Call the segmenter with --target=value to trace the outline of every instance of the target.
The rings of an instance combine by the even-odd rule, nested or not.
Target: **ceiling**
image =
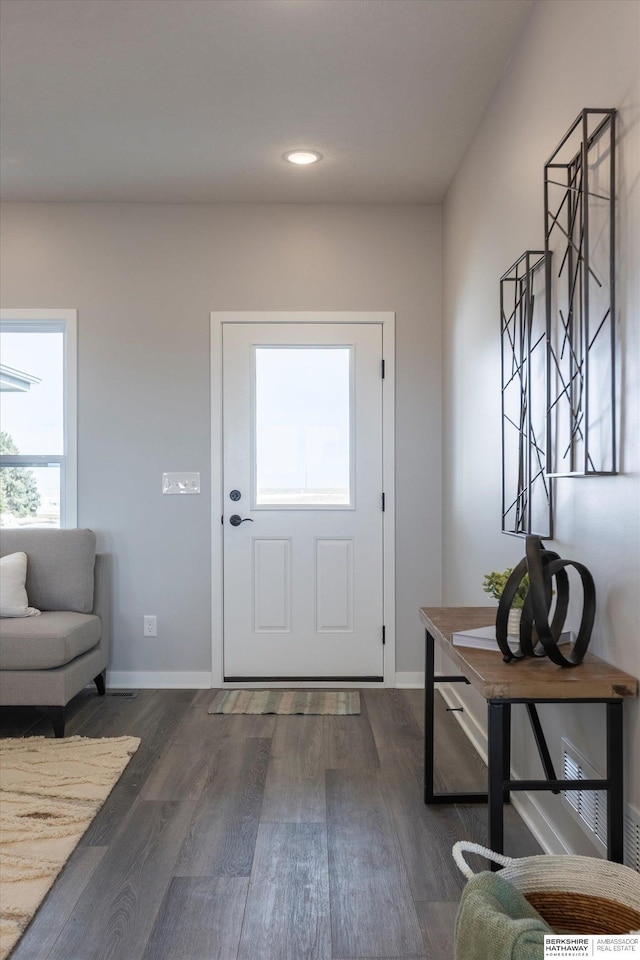
[[[0,120],[3,199],[24,201],[299,202],[367,202],[428,203],[441,201],[491,97],[534,0],[0,0]],[[283,162],[283,152],[304,147],[324,154],[320,164],[302,169]]]

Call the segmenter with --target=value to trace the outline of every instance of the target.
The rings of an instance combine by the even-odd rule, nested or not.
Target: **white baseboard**
[[[556,855],[574,853],[562,839],[544,810],[540,806],[535,795],[525,792],[511,793],[511,802],[533,835],[546,853]],[[463,731],[485,763],[488,761],[487,736],[475,717],[466,708],[461,712],[457,711],[453,714]],[[438,688],[449,708],[464,706],[452,684],[440,684]]]
[[[409,689],[424,688],[424,672],[422,671],[396,672],[396,688],[405,688]]]
[[[107,671],[107,677],[106,684],[108,688],[117,689],[122,688],[145,689],[210,689],[212,684],[211,672],[202,671],[182,672],[166,671]]]

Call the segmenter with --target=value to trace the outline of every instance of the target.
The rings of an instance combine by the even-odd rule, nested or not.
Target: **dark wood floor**
[[[143,691],[133,699],[83,694],[71,704],[66,735],[142,737],[141,746],[61,874],[13,954],[11,960],[347,960],[351,958],[422,958],[452,960],[454,920],[463,880],[451,858],[451,845],[460,837],[486,843],[486,809],[482,806],[425,806],[422,801],[422,690],[363,691],[361,717],[208,716],[213,691]],[[440,700],[436,720],[439,788],[479,789],[485,783],[486,769]],[[50,735],[50,728],[35,710],[3,707],[0,711],[0,736]],[[541,851],[513,809],[506,810],[506,851],[520,856]]]

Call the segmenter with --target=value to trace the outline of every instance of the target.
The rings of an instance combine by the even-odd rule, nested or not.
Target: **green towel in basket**
[[[456,920],[455,939],[455,960],[544,960],[544,935],[553,932],[541,916],[515,887],[496,873],[485,871],[472,876],[464,888]]]

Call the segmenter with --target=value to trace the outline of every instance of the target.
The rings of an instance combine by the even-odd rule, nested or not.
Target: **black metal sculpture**
[[[596,606],[595,584],[589,571],[583,564],[570,560],[564,560],[555,552],[544,548],[542,541],[537,536],[527,536],[526,541],[526,555],[514,569],[506,584],[499,604],[496,621],[496,640],[506,662],[530,656],[538,657],[547,656],[560,667],[572,667],[578,665],[583,659],[588,647],[594,622]],[[569,588],[568,567],[573,567],[581,578],[583,590],[583,608],[580,626],[570,656],[565,656],[557,646],[564,626],[569,604]],[[507,625],[509,612],[519,586],[527,572],[529,577],[529,587],[522,611],[520,627],[520,651],[512,652],[507,641]],[[551,624],[549,618],[554,593],[556,598]]]

